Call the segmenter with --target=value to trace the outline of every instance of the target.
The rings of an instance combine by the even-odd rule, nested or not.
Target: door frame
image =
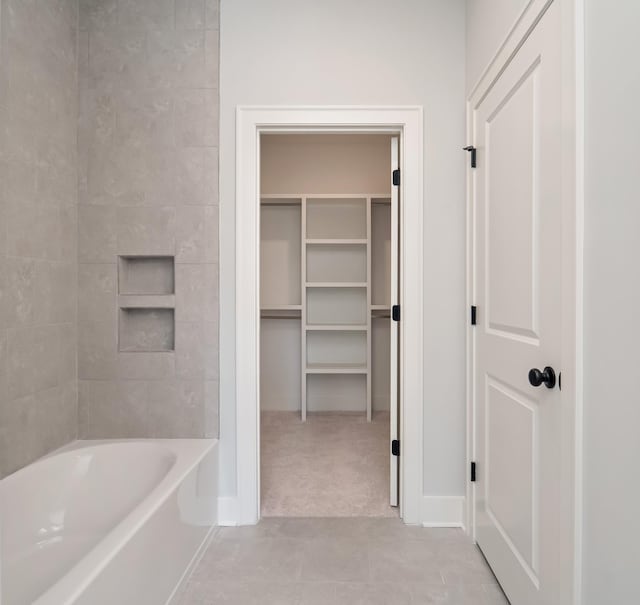
[[[260,134],[267,133],[396,134],[400,136],[401,188],[400,228],[402,235],[399,252],[402,317],[400,324],[400,404],[399,425],[401,437],[400,468],[400,515],[407,524],[420,524],[423,483],[423,123],[422,106],[363,107],[359,106],[294,107],[286,106],[238,106],[236,113],[236,386],[237,524],[256,524],[260,517],[260,421],[259,282]]]
[[[576,605],[581,604],[582,567],[583,411],[582,385],[583,349],[583,261],[584,207],[584,0],[529,0],[493,59],[470,92],[467,101],[467,145],[474,145],[474,112],[549,7],[554,2],[560,3],[562,24],[562,73],[563,91],[562,114],[563,125],[562,144],[562,205],[563,227],[562,261],[563,275],[562,306],[562,433],[564,438],[561,463],[562,483],[565,487],[560,505],[559,546],[562,551],[563,570],[560,602]],[[474,368],[475,334],[473,326],[467,321],[466,345],[467,351],[467,470],[475,458],[476,407],[474,397]],[[475,181],[473,169],[467,164],[467,273],[466,277],[467,309],[475,304],[475,276],[474,235],[475,226],[474,199]],[[475,541],[475,484],[467,481],[465,515],[467,531]]]

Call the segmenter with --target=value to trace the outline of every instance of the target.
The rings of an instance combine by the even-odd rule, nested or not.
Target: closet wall
[[[388,315],[390,206],[385,198],[390,192],[390,137],[374,135],[268,135],[261,139],[261,193],[264,197],[261,220],[262,237],[261,254],[261,406],[264,411],[297,411],[301,409],[301,393],[307,393],[308,411],[365,411],[367,407],[367,375],[370,379],[372,411],[389,409],[389,320],[384,317],[369,320],[369,315]],[[367,194],[381,196],[371,202],[371,278],[368,299],[366,288],[302,288],[301,269],[306,268],[306,282],[367,282],[367,247],[362,243],[329,245],[321,238],[366,237]],[[352,357],[363,361],[365,370],[352,369],[343,374],[315,372],[307,375],[307,389],[303,385],[305,350],[309,355],[308,362],[350,361]],[[359,324],[359,331],[329,330],[307,331],[305,341],[303,299],[306,304],[306,324]],[[305,224],[301,201],[302,194],[314,194],[318,200],[307,199]],[[352,200],[321,199],[321,196],[343,195],[362,196]],[[370,364],[367,371],[367,333],[371,339]],[[324,317],[326,310],[332,308],[345,316]],[[321,242],[317,244],[303,244],[304,234]],[[372,313],[370,304],[381,306]]]

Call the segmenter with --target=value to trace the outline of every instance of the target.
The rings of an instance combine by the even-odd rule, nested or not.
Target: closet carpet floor
[[[281,412],[262,412],[261,417],[261,511],[262,517],[397,517],[397,508],[389,506],[389,413],[375,413],[372,422],[368,423],[363,413],[309,413],[306,423],[301,422],[299,413]]]

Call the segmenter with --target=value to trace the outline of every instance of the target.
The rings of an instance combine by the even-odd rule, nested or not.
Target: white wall
[[[640,22],[640,4],[635,0],[619,0],[615,5],[599,0],[586,0],[586,109],[585,290],[585,401],[584,468],[585,472],[584,567],[584,605],[631,605],[639,602],[638,571],[640,567],[640,490],[638,464],[640,457],[640,388],[638,380],[640,331],[637,316],[640,305],[640,273],[637,266],[640,255],[640,202],[638,194],[637,146],[640,135],[640,121],[637,107],[640,96],[640,70],[638,66],[637,29]]]
[[[499,48],[529,0],[466,0],[467,14],[466,18],[467,30],[467,56],[466,63],[467,85],[467,92],[470,92]]]
[[[466,315],[464,304],[465,247],[464,182],[465,155],[461,151],[465,135],[465,41],[464,0],[372,0],[366,3],[340,0],[222,0],[221,11],[220,219],[221,363],[221,495],[232,496],[235,492],[234,304],[235,154],[235,109],[237,105],[275,104],[306,105],[423,105],[425,114],[425,357],[425,495],[463,495],[465,483],[464,335]]]

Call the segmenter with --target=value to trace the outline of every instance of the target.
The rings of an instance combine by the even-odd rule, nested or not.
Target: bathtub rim
[[[178,488],[189,475],[217,445],[219,439],[144,439],[131,438],[123,439],[75,440],[34,461],[29,467],[55,456],[102,445],[125,444],[158,444],[167,446],[176,456],[174,463],[159,483],[92,548],[57,580],[38,596],[33,605],[56,603],[63,605],[73,603],[114,559],[133,537]]]

